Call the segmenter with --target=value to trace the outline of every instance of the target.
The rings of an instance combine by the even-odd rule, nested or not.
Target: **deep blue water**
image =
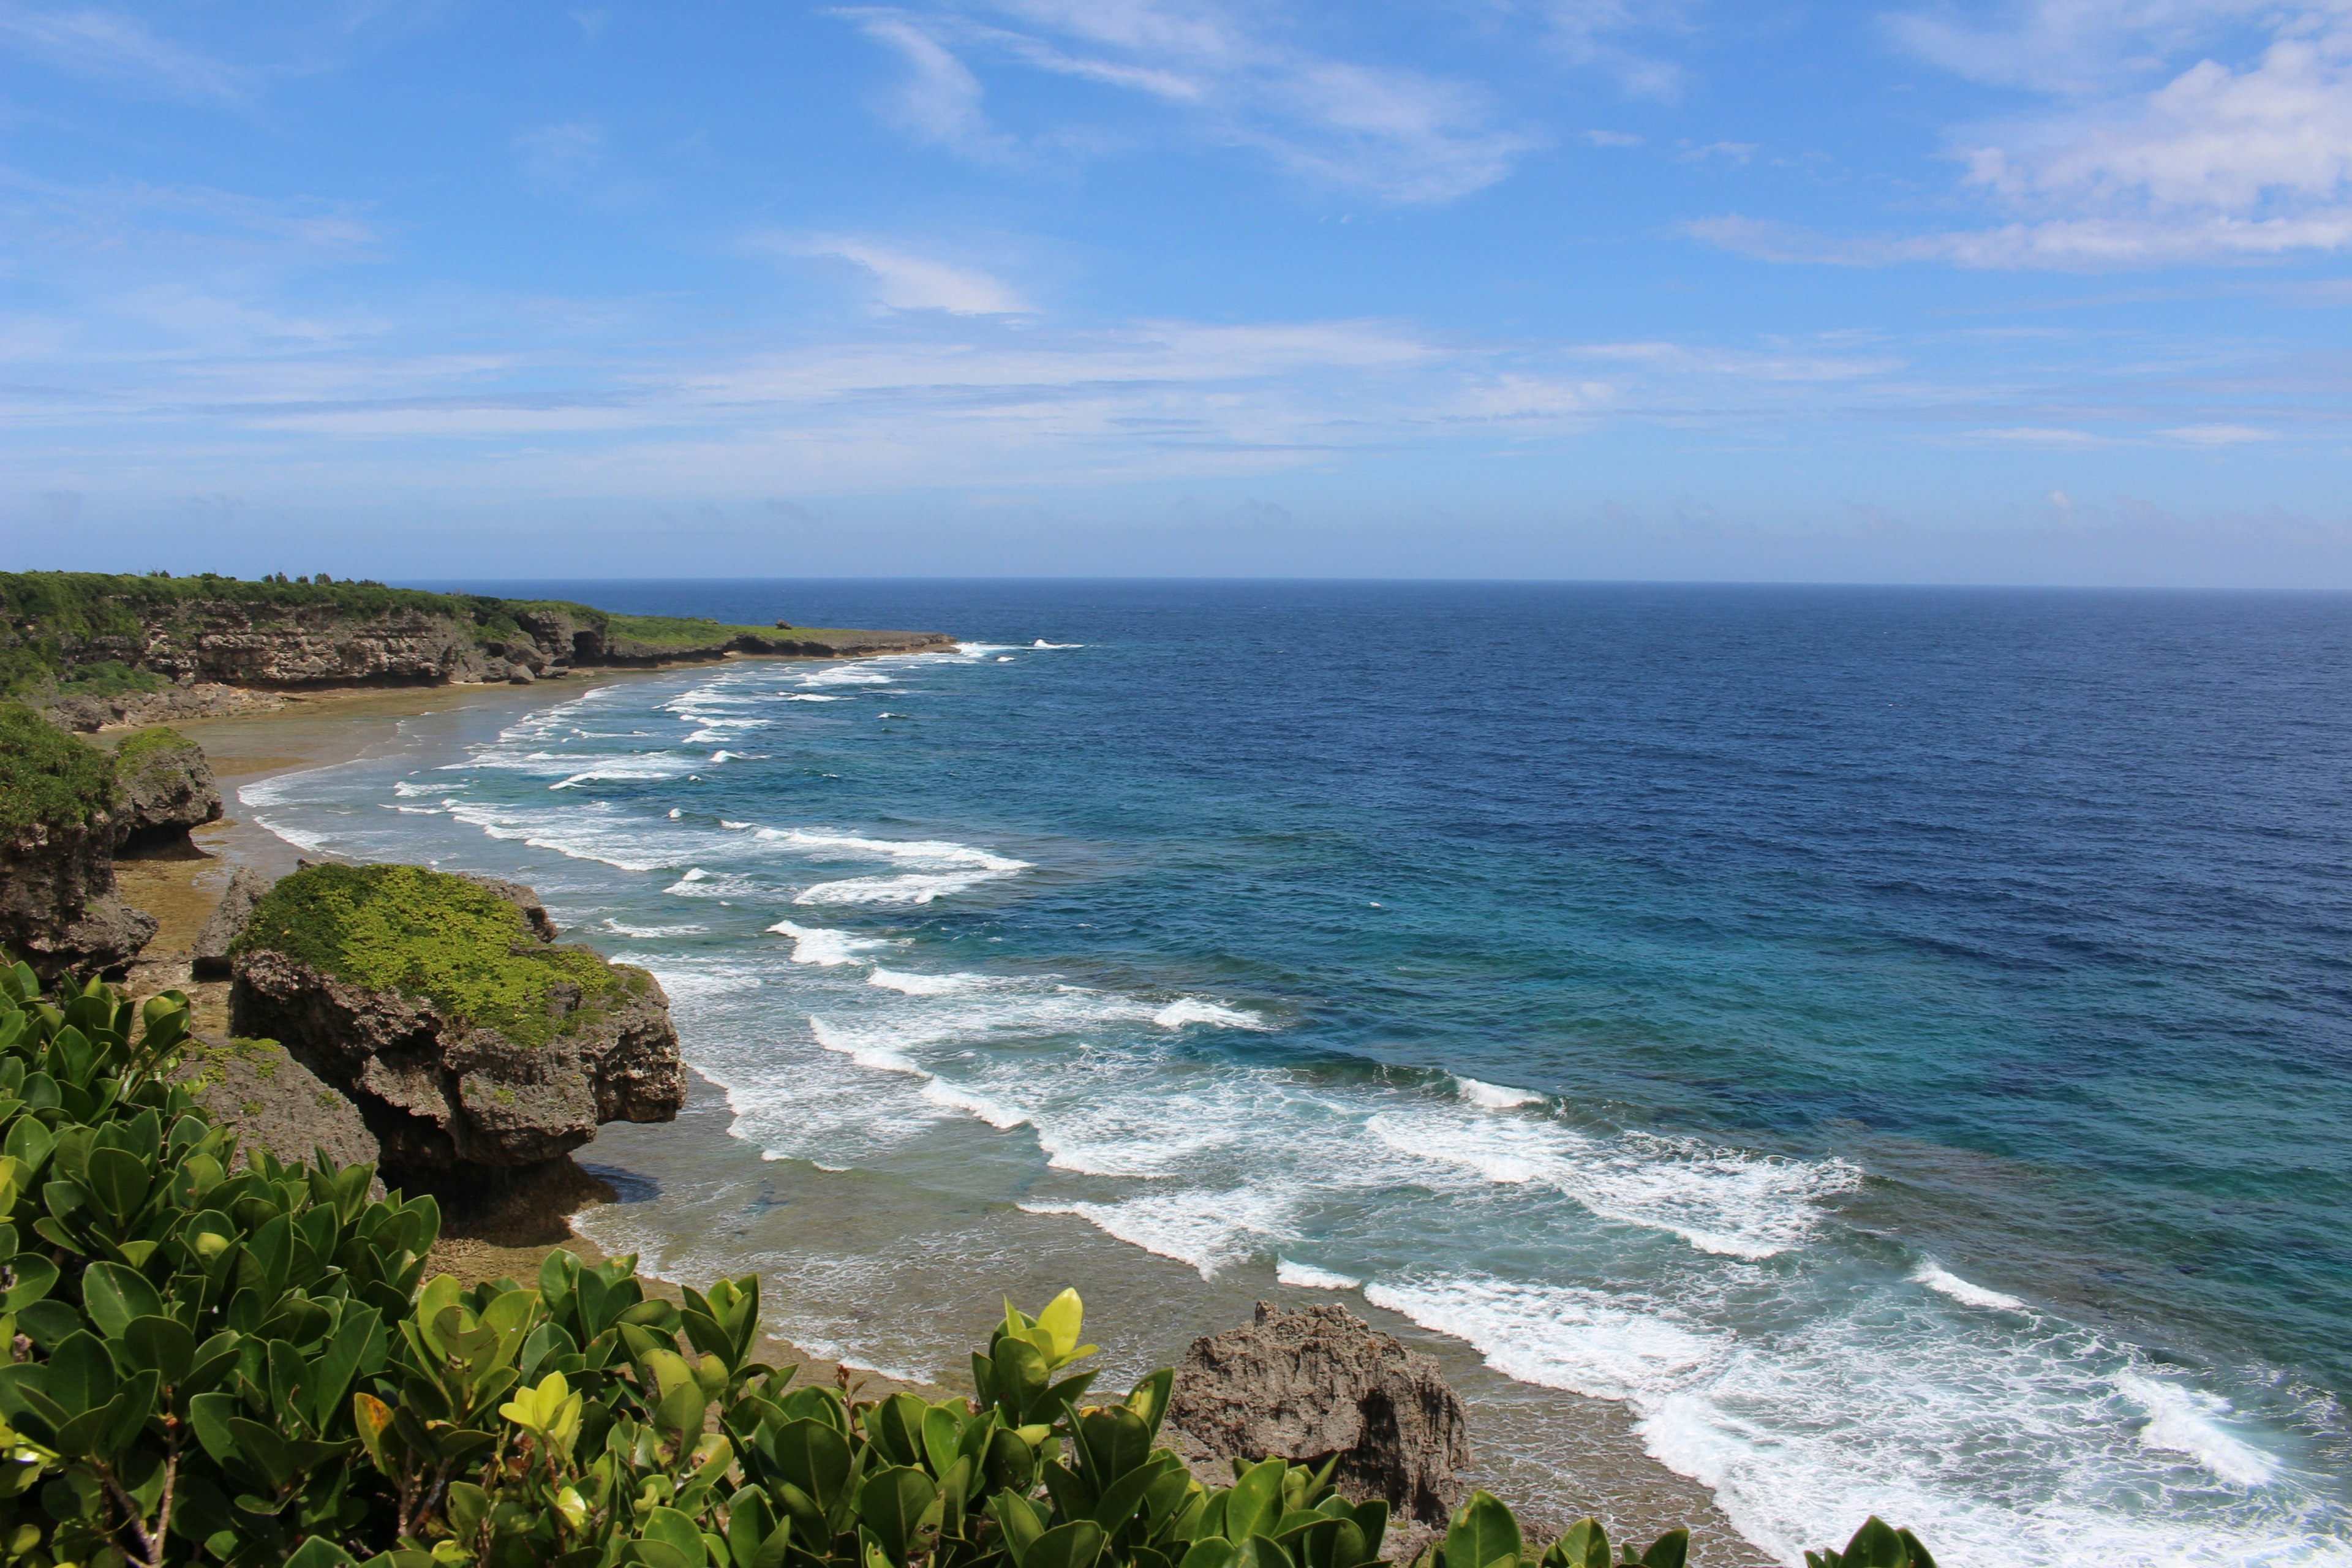
[[[1814,1521],[1868,1507],[1916,1521],[1955,1563],[2352,1562],[2344,1393],[2352,1382],[2352,597],[2318,595],[1508,584],[670,582],[465,585],[732,620],[943,628],[971,640],[964,656],[819,668],[751,660],[544,696],[532,718],[421,725],[398,754],[262,786],[263,818],[308,844],[527,871],[589,939],[654,966],[677,1000],[691,1059],[728,1090],[737,1133],[770,1154],[991,1201],[1028,1226],[1082,1225],[1200,1269],[1346,1289],[1470,1344],[1519,1382],[1624,1401],[1653,1455],[1706,1485],[1749,1538],[1786,1557]]]

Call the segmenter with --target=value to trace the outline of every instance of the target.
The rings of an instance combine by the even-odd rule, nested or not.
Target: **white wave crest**
[[[1455,1075],[1454,1081],[1459,1097],[1469,1103],[1489,1110],[1505,1110],[1545,1102],[1547,1097],[1538,1092],[1496,1085],[1465,1076]]]
[[[1073,643],[1056,643],[1048,641],[1041,637],[1033,642],[1029,647],[1038,649],[1067,649],[1083,647],[1087,645]]]
[[[602,922],[606,929],[617,934],[638,939],[656,939],[708,933],[708,927],[694,924],[644,926],[627,924],[607,916]]]
[[[1860,1180],[1860,1170],[1841,1160],[1806,1162],[1760,1156],[1636,1131],[1603,1141],[1548,1121],[1477,1116],[1423,1110],[1381,1112],[1369,1120],[1368,1130],[1391,1149],[1417,1158],[1471,1170],[1490,1182],[1505,1184],[1540,1183],[1570,1196],[1600,1218],[1672,1232],[1702,1251],[1751,1259],[1765,1258],[1807,1242],[1820,1216],[1813,1200],[1848,1188]]]
[[[1151,1021],[1162,1029],[1178,1030],[1193,1024],[1260,1031],[1269,1030],[1274,1026],[1258,1014],[1231,1007],[1200,998],[1181,997],[1152,1014]]]
[[[937,996],[950,994],[986,984],[989,977],[973,973],[927,974],[893,971],[877,965],[868,975],[868,984],[912,996]]]
[[[1281,1237],[1287,1205],[1256,1192],[1190,1189],[1172,1193],[1154,1193],[1116,1203],[1020,1204],[1024,1213],[1079,1216],[1113,1237],[1150,1252],[1191,1265],[1207,1280],[1221,1269],[1253,1255],[1261,1241]]]
[[[2147,1412],[2148,1419],[2138,1438],[2147,1448],[2185,1454],[2223,1481],[2241,1487],[2256,1488],[2268,1484],[2278,1472],[2278,1459],[2229,1430],[2219,1418],[2231,1413],[2230,1402],[2205,1392],[2129,1373],[2116,1379],[2119,1393]]]
[[[829,967],[859,961],[856,955],[892,945],[884,939],[862,937],[836,930],[803,927],[788,921],[782,921],[766,929],[772,932],[791,937],[794,942],[793,963]]]
[[[1280,1283],[1300,1288],[1341,1290],[1359,1289],[1364,1283],[1360,1279],[1282,1258],[1277,1259],[1276,1277]]]
[[[1949,1272],[1931,1260],[1925,1260],[1908,1278],[1965,1305],[1996,1310],[2023,1310],[2026,1304],[2018,1298],[1974,1284]]]

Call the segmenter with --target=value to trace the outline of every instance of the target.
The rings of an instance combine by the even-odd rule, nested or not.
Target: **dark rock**
[[[1273,1456],[1318,1464],[1338,1455],[1335,1481],[1350,1496],[1384,1498],[1401,1516],[1442,1525],[1462,1492],[1453,1472],[1470,1459],[1464,1407],[1431,1357],[1410,1350],[1337,1304],[1290,1310],[1260,1301],[1254,1324],[1196,1340],[1177,1372],[1168,1420],[1192,1444],[1213,1455],[1256,1459]]]
[[[197,979],[224,979],[230,974],[229,946],[243,931],[256,904],[272,884],[269,879],[249,867],[239,866],[233,870],[226,891],[196,937],[192,954],[192,970]]]
[[[46,983],[65,972],[119,973],[153,937],[159,926],[154,917],[123,904],[116,895],[112,858],[119,830],[111,815],[95,812],[87,822],[66,825],[38,823],[0,840],[0,946],[31,965]]]
[[[286,1163],[312,1162],[321,1152],[334,1165],[376,1164],[381,1157],[378,1144],[354,1104],[314,1076],[274,1040],[220,1039],[198,1036],[175,1074],[215,1121],[234,1128],[239,1136],[238,1167],[253,1149],[262,1149]]]
[[[223,801],[208,763],[198,744],[167,730],[130,738],[117,750],[117,774],[123,802],[116,813],[119,850],[153,847],[185,839],[190,829],[223,816]]]

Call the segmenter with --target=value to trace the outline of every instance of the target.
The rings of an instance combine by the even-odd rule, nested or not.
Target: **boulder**
[[[609,963],[587,947],[552,943],[553,927],[528,887],[401,866],[312,865],[280,881],[257,903],[244,932],[232,945],[231,1026],[238,1035],[276,1038],[318,1077],[352,1100],[380,1143],[387,1178],[426,1190],[461,1190],[488,1177],[502,1179],[563,1158],[590,1141],[602,1122],[672,1121],[683,1104],[687,1081],[666,996],[646,971]]]
[[[197,979],[226,979],[230,973],[229,948],[245,929],[258,900],[268,892],[272,882],[250,867],[239,866],[232,871],[227,889],[196,936],[192,953],[192,970]]]
[[[121,804],[117,812],[118,848],[152,848],[185,839],[190,829],[223,816],[223,800],[201,747],[170,729],[153,729],[130,736],[115,750],[116,769]]]
[[[1443,1525],[1462,1492],[1453,1472],[1470,1459],[1463,1403],[1444,1380],[1437,1363],[1333,1303],[1292,1310],[1260,1301],[1254,1324],[1196,1340],[1177,1371],[1168,1422],[1209,1454],[1255,1460],[1275,1455],[1314,1465],[1338,1456],[1335,1480],[1349,1496],[1385,1498],[1398,1515],[1431,1525]]]
[[[233,1127],[239,1135],[238,1167],[254,1149],[263,1149],[285,1163],[310,1162],[320,1152],[337,1165],[379,1163],[380,1148],[355,1105],[301,1066],[276,1041],[197,1036],[173,1077],[187,1085],[214,1121]]]

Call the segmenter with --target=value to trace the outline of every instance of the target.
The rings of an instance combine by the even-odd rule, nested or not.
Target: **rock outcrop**
[[[354,1104],[317,1078],[273,1040],[197,1037],[174,1077],[187,1085],[208,1113],[239,1133],[239,1167],[255,1149],[266,1150],[283,1163],[309,1162],[320,1151],[337,1165],[379,1163],[380,1148]]]
[[[43,716],[61,729],[88,734],[110,728],[134,727],[276,710],[287,707],[287,699],[273,692],[248,689],[215,682],[192,683],[186,686],[166,685],[156,690],[54,697],[42,710]]]
[[[1196,1340],[1177,1372],[1168,1419],[1191,1442],[1216,1456],[1259,1459],[1272,1455],[1318,1464],[1337,1455],[1336,1482],[1351,1496],[1385,1498],[1400,1516],[1434,1526],[1444,1523],[1460,1490],[1453,1471],[1470,1460],[1464,1408],[1430,1356],[1412,1351],[1337,1304],[1290,1310],[1260,1301],[1254,1324]]]
[[[147,730],[126,739],[115,752],[117,781],[121,803],[117,811],[118,850],[152,847],[184,839],[190,829],[223,816],[223,801],[207,760],[198,744],[167,729]]]
[[[270,881],[250,867],[239,866],[232,871],[227,888],[196,936],[191,956],[193,976],[201,980],[224,980],[231,975],[230,947],[243,932],[257,902],[269,890]]]
[[[110,816],[100,815],[82,824],[37,824],[0,839],[0,946],[30,964],[45,982],[67,972],[117,973],[134,958],[160,929],[153,916],[123,904],[116,894],[112,860],[118,831]]]
[[[66,972],[120,972],[152,937],[159,924],[152,916],[123,905],[115,894],[114,853],[121,837],[120,796],[112,758],[52,727],[22,705],[0,702],[0,945],[30,964],[46,981]]]
[[[685,1100],[686,1078],[665,995],[645,971],[608,963],[588,948],[554,943],[535,894],[515,883],[491,885],[408,866],[311,866],[282,880],[257,903],[243,936],[232,944],[231,1027],[240,1036],[276,1038],[322,1080],[352,1099],[380,1143],[388,1180],[440,1191],[546,1165],[588,1142],[602,1122],[672,1121]]]

